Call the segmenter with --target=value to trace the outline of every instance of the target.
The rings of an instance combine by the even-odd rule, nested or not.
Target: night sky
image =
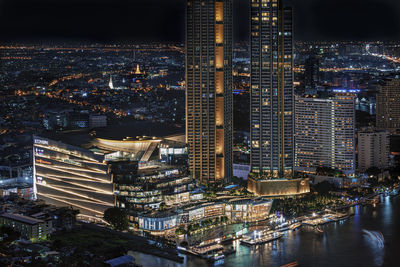
[[[0,40],[4,42],[25,41],[47,41],[54,40],[66,41],[111,42],[178,41],[184,41],[185,0],[0,0]],[[295,39],[300,40],[400,40],[400,0],[288,0],[284,2],[293,6],[295,13]],[[249,17],[249,0],[234,0],[234,41],[248,41]]]

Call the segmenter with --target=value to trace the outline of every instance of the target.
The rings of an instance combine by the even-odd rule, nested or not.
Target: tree
[[[327,181],[324,181],[314,185],[313,187],[315,191],[322,195],[329,195],[329,192],[337,190],[336,186],[332,184]]]
[[[165,210],[166,209],[166,205],[165,202],[162,202],[160,205],[160,210]]]
[[[104,218],[112,227],[113,228],[120,231],[127,230],[128,230],[129,226],[129,223],[127,215],[124,211],[116,207],[115,207],[107,209],[104,213]]]

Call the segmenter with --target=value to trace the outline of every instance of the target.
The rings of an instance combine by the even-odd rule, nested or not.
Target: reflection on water
[[[400,197],[392,198],[382,197],[381,202],[375,206],[359,206],[353,207],[354,215],[347,220],[322,226],[323,233],[319,233],[312,227],[303,227],[299,230],[294,232],[286,232],[282,239],[266,244],[250,248],[242,245],[236,240],[232,245],[236,248],[236,253],[226,257],[224,266],[243,266],[247,267],[256,266],[279,266],[296,261],[302,266],[327,266],[361,266],[365,267],[390,266],[398,266],[398,257],[400,249],[400,231],[395,224],[400,222]],[[131,253],[143,267],[168,266],[174,267],[187,266],[213,266],[204,260],[193,256],[185,256],[185,262],[180,264],[140,253]],[[379,232],[383,234],[385,241],[381,240]]]
[[[370,253],[373,255],[374,263],[378,266],[382,266],[384,258],[384,238],[381,232],[376,231],[372,231],[363,229],[362,232],[363,232],[365,241],[370,249]]]
[[[135,258],[135,263],[141,266],[146,267],[156,267],[160,266],[177,267],[181,267],[186,266],[185,262],[182,264],[177,263],[166,259],[157,257],[142,253],[134,251],[130,251],[127,253]]]

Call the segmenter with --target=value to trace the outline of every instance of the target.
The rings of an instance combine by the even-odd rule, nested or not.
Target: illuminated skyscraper
[[[189,162],[191,175],[203,184],[209,184],[227,181],[232,177],[232,0],[187,0],[186,38],[186,136],[189,149]]]
[[[339,90],[334,97],[327,98],[297,97],[296,95],[295,106],[296,113],[295,120],[296,144],[295,149],[296,153],[295,160],[296,171],[301,171],[314,173],[318,167],[326,167],[339,170],[348,175],[353,175],[355,171],[355,95],[348,93],[344,90]]]
[[[251,0],[251,127],[251,168],[253,173],[261,173],[263,178],[291,178],[293,173],[293,75],[292,12],[291,8],[283,8],[281,0]]]

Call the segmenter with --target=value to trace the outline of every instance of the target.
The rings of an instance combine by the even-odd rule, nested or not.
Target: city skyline
[[[384,36],[397,36],[400,23],[393,0],[220,0],[30,0],[0,0],[0,29],[8,27],[0,41],[0,212],[0,266],[195,266],[366,266],[377,267],[398,265],[400,180],[400,41],[384,41]],[[339,37],[348,41],[315,41],[318,37],[326,40]],[[380,41],[356,41],[369,37]],[[313,41],[300,41],[311,37]]]

